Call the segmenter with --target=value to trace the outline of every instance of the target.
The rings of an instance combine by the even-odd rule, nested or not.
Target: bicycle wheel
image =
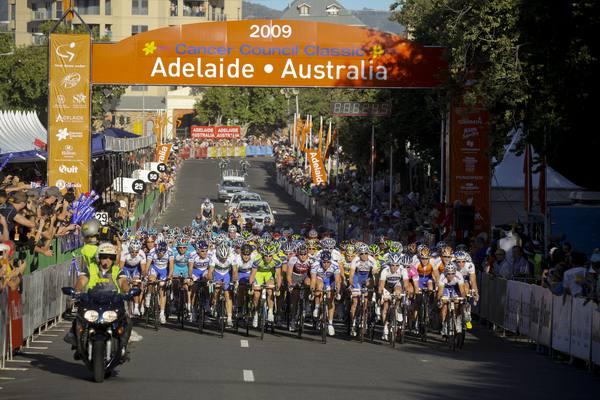
[[[428,322],[427,319],[427,310],[428,306],[427,301],[427,297],[421,294],[421,298],[419,312],[419,332],[422,343],[427,341]]]
[[[360,316],[358,325],[360,332],[359,337],[360,335],[360,342],[363,344],[366,331],[366,327],[367,321],[366,323],[367,313],[367,308],[364,303],[362,299],[359,303],[360,309],[357,309],[359,316]]]
[[[144,307],[144,316],[145,328],[147,329],[148,327],[150,315],[150,307]],[[150,293],[144,293],[144,306],[146,306],[145,299],[146,299],[146,295],[150,294],[151,295]],[[149,304],[147,305],[152,305],[150,304]]]
[[[182,330],[184,330],[185,314],[186,304],[185,300],[186,294],[184,289],[180,287],[179,294],[179,310],[178,317],[180,320],[180,326]]]
[[[397,328],[399,332],[398,337],[399,335],[399,340],[400,344],[404,344],[405,342],[405,338],[407,327],[407,314],[406,307],[403,303],[401,306],[400,304],[400,310],[402,317],[402,321],[398,321],[397,324]]]
[[[374,340],[375,330],[376,318],[374,308],[375,308],[375,304],[372,300],[367,303],[367,331],[369,338],[369,339],[373,344]]]
[[[159,329],[159,324],[160,308],[159,297],[157,291],[156,289],[151,297],[152,303],[153,317],[155,331]]]
[[[327,323],[328,309],[327,300],[325,296],[323,296],[321,312],[321,316],[320,320],[321,320],[320,326],[321,330],[321,336],[322,342],[324,345],[327,341]]]
[[[301,338],[304,330],[304,321],[305,317],[304,312],[305,303],[304,305],[303,293],[302,293],[298,303],[297,314],[297,319],[296,319],[298,324],[297,328],[297,332],[298,338]]]
[[[217,318],[219,326],[219,333],[221,338],[225,337],[224,336],[225,322],[225,312],[224,308],[225,308],[224,294],[222,292],[219,297],[218,303],[217,314],[218,314]]]
[[[266,324],[268,309],[266,300],[262,299],[261,300],[261,308],[260,325],[261,333],[260,337],[262,341],[263,340],[266,326]]]
[[[389,324],[390,328],[389,335],[388,339],[392,347],[395,348],[396,344],[396,335],[398,327],[397,326],[396,310],[397,306],[395,302],[390,308],[389,306],[389,313],[388,311],[389,316],[388,321],[389,319]]]
[[[202,288],[201,287],[196,296],[197,306],[197,315],[198,321],[197,319],[198,328],[200,333],[203,333],[204,328],[205,314],[205,296],[204,289]]]
[[[455,318],[454,311],[451,311],[447,317],[448,325],[448,343],[451,350],[454,351],[456,350],[456,341]]]
[[[245,297],[243,313],[244,312],[245,327],[246,333],[246,337],[249,337],[250,317],[251,315],[250,309],[251,311],[251,307],[249,306],[250,298],[249,294],[246,291]]]

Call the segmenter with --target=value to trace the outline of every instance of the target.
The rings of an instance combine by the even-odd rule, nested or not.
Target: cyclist
[[[457,251],[454,255],[454,261],[456,265],[458,273],[460,273],[465,281],[465,290],[468,294],[470,292],[477,303],[478,299],[478,290],[475,267],[468,253],[461,251]],[[465,309],[466,325],[467,329],[472,329],[471,314],[471,304],[465,302]]]
[[[233,224],[230,224],[227,230],[227,237],[231,242],[239,237],[238,230],[237,226]]]
[[[268,314],[267,318],[269,322],[274,322],[274,316],[273,307],[274,303],[273,296],[273,292],[274,282],[278,286],[274,287],[277,291],[281,283],[281,262],[274,258],[277,251],[277,247],[268,241],[260,247],[260,257],[254,261],[252,273],[250,279],[254,286],[254,295],[253,302],[255,312],[253,318],[253,327],[258,328],[258,307],[262,289],[262,285],[267,285],[267,292]]]
[[[333,293],[341,285],[341,277],[339,267],[332,260],[332,256],[329,251],[325,250],[321,252],[319,261],[313,264],[311,271],[311,279],[310,281],[311,291],[314,295],[315,306],[313,312],[313,317],[318,319],[321,304],[324,293],[329,293],[328,304],[328,325],[327,329],[330,336],[335,335],[335,330],[333,324],[333,318],[335,311],[335,305]],[[339,301],[339,294],[337,296]]]
[[[232,316],[232,311],[231,284],[232,280],[236,283],[238,278],[237,273],[237,267],[235,264],[235,258],[231,256],[229,246],[222,242],[217,248],[209,266],[208,279],[209,281],[222,282],[222,286],[217,286],[213,294],[212,304],[213,308],[213,315],[215,315],[216,309],[216,301],[220,294],[220,290],[224,290],[227,318],[227,327],[233,327]]]
[[[166,241],[161,241],[157,243],[156,248],[151,251],[147,258],[150,265],[149,275],[149,279],[151,282],[160,281],[159,287],[160,319],[161,324],[167,323],[164,311],[166,303],[165,284],[166,279],[172,276],[174,265],[174,255],[168,248]],[[149,307],[150,299],[149,295],[146,296],[146,307]]]
[[[210,200],[209,198],[206,198],[203,203],[202,203],[200,212],[202,220],[202,221],[206,221],[210,223],[210,222],[215,220],[215,208],[213,204]]]
[[[352,323],[351,335],[356,337],[356,325],[355,315],[359,297],[364,287],[369,289],[373,287],[372,278],[372,271],[377,265],[377,261],[369,254],[369,248],[365,243],[360,243],[357,248],[358,256],[352,262],[350,266],[349,282],[352,284],[352,303],[350,311],[350,316]],[[364,306],[366,308],[366,302]]]
[[[143,291],[143,289],[140,278],[147,275],[146,265],[147,261],[146,255],[142,248],[142,243],[136,239],[132,239],[125,250],[121,253],[119,265],[121,269],[125,272],[130,282],[135,282],[138,287]],[[142,313],[140,309],[142,305],[142,301],[141,296],[137,296],[134,300],[133,316],[138,316]]]
[[[452,262],[453,256],[453,249],[449,246],[445,245],[437,250],[438,258],[432,258],[433,273],[434,281],[438,282],[440,274],[444,272],[445,267]]]
[[[383,304],[382,311],[382,321],[384,325],[382,340],[387,340],[389,332],[387,317],[387,313],[392,296],[392,293],[397,296],[401,295],[403,291],[407,294],[411,291],[410,281],[408,271],[410,267],[409,259],[404,257],[397,253],[389,253],[381,273],[378,288],[378,293]]]
[[[206,279],[211,260],[208,254],[209,244],[204,240],[199,240],[194,243],[195,252],[191,256],[188,263],[188,274],[194,282],[202,281],[206,281]],[[197,295],[198,285],[193,285],[191,292],[191,304],[195,304],[195,299]],[[197,319],[196,309],[192,309],[192,322]]]
[[[428,247],[424,245],[420,245],[417,250],[417,262],[412,266],[417,269],[418,275],[418,288],[417,293],[419,293],[421,289],[426,288],[432,291],[433,289],[433,273],[434,269],[430,262],[430,251]]]
[[[456,264],[449,264],[443,274],[441,274],[438,282],[437,297],[439,301],[440,313],[440,319],[442,323],[442,335],[447,336],[446,318],[448,309],[447,301],[459,297],[465,298],[466,296],[464,280],[461,274],[457,272]]]
[[[296,251],[296,255],[289,260],[287,264],[287,276],[288,289],[290,293],[290,299],[291,311],[290,315],[296,315],[296,307],[298,303],[299,289],[301,285],[310,286],[311,282],[309,274],[311,270],[312,263],[309,257],[308,250],[305,245],[300,245]],[[295,331],[295,320],[293,317],[290,322],[290,331]]]
[[[183,287],[186,292],[187,300],[187,310],[191,317],[191,293],[189,289],[190,278],[189,265],[193,252],[189,243],[185,238],[180,238],[177,242],[175,247],[172,251],[174,255],[174,265],[173,276],[178,277],[184,277]]]

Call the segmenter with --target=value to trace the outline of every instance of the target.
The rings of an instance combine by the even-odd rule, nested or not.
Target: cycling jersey
[[[297,256],[293,256],[288,262],[288,266],[293,274],[298,275],[305,276],[311,271],[311,266],[315,263],[310,261],[310,258],[307,257],[303,263]]]
[[[360,256],[355,258],[350,265],[350,269],[354,271],[354,275],[353,282],[354,291],[360,291],[361,288],[365,286],[371,274],[373,269],[377,267],[377,261],[372,256],[368,256],[368,259],[364,261],[360,259]]]
[[[475,267],[473,263],[471,262],[465,262],[461,268],[458,263],[456,263],[457,269],[457,271],[461,273],[464,279],[467,279],[471,274],[475,274]]]
[[[120,260],[124,262],[123,270],[129,279],[139,278],[141,275],[141,264],[146,263],[147,259],[144,251],[140,250],[136,253],[131,253],[127,250],[124,250],[121,254]]]
[[[209,256],[202,259],[198,253],[193,253],[191,256],[191,260],[193,264],[192,274],[192,278],[195,280],[199,278],[203,278],[208,271],[211,259]]]
[[[380,283],[381,281],[385,282],[384,287],[386,290],[393,291],[395,287],[402,284],[402,281],[409,279],[408,269],[400,266],[394,272],[390,266],[383,267],[380,277]]]
[[[163,280],[167,278],[168,274],[168,266],[171,260],[174,260],[174,256],[170,250],[168,250],[164,253],[162,257],[159,257],[158,252],[153,248],[147,258],[147,259],[151,266],[150,273],[151,275],[155,275],[159,280]]]
[[[174,276],[181,276],[188,277],[189,273],[189,269],[188,264],[193,254],[192,250],[188,248],[184,254],[180,254],[176,247],[172,251],[174,258]]]
[[[438,285],[443,288],[443,296],[450,297],[459,297],[460,295],[459,285],[464,284],[464,279],[462,275],[458,271],[451,280],[448,280],[445,274],[441,274],[439,280]]]
[[[241,255],[236,255],[236,259],[235,263],[238,268],[238,281],[245,284],[249,282],[249,278],[251,274],[254,260],[251,255],[247,262],[244,262]]]
[[[210,264],[210,266],[213,270],[213,277],[212,279],[216,282],[223,282],[225,288],[229,288],[231,280],[231,272],[234,266],[236,265],[234,256],[230,255],[226,260],[220,260],[216,257],[212,257]]]
[[[266,284],[274,278],[276,269],[280,269],[281,265],[280,261],[275,258],[273,258],[270,262],[266,263],[262,257],[254,261],[253,267],[256,271],[255,275],[254,284],[259,286],[265,284]]]
[[[335,276],[340,274],[339,266],[335,263],[332,262],[327,269],[324,268],[322,262],[317,262],[313,264],[311,270],[311,274],[316,274],[317,279],[323,281],[323,285],[324,290],[328,290],[335,289]]]

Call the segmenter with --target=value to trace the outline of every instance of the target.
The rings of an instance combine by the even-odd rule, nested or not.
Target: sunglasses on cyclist
[[[116,255],[104,254],[100,254],[99,257],[100,260],[108,259],[112,259],[110,260],[114,261],[116,260]]]
[[[363,252],[359,253],[359,255],[367,255],[370,253],[366,252]]]

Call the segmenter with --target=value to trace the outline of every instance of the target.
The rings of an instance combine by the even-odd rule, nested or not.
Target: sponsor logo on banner
[[[462,107],[453,106],[451,114],[450,149],[451,154],[450,161],[450,205],[458,201],[463,205],[475,207],[475,232],[489,232],[490,222],[490,162],[488,154],[488,113],[480,109],[469,109]]]
[[[81,191],[90,191],[89,175],[91,160],[90,107],[89,99],[91,39],[89,35],[79,34],[50,34],[49,84],[48,169],[48,184],[57,186],[62,190],[71,187]]]
[[[156,162],[161,163],[167,163],[168,160],[170,155],[172,145],[170,144],[163,144],[157,146],[156,157]]]
[[[314,151],[308,151],[307,154],[309,158],[309,162],[311,169],[312,179],[312,183],[316,185],[325,184],[327,183],[327,178],[324,165],[322,160],[320,156],[316,150]]]
[[[241,126],[191,126],[191,137],[197,139],[237,139],[241,137]]]

